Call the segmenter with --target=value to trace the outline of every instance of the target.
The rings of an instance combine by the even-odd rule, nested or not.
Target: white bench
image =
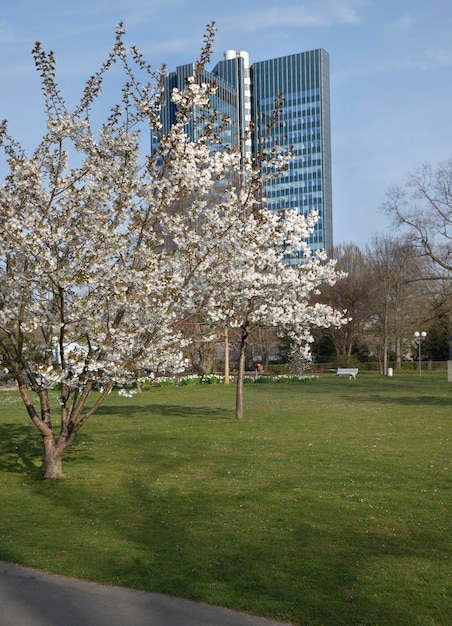
[[[353,378],[356,379],[356,376],[358,372],[358,368],[338,368],[336,373],[336,377],[349,376],[349,379]]]

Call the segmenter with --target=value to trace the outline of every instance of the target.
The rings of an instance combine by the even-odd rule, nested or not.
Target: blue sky
[[[452,1],[448,0],[232,0],[217,2],[202,0],[22,0],[0,0],[0,118],[8,119],[11,131],[27,148],[33,149],[43,131],[43,111],[39,80],[30,53],[36,40],[56,53],[59,79],[64,94],[70,99],[81,91],[85,79],[94,72],[109,50],[117,23],[122,20],[127,28],[127,43],[137,45],[156,69],[164,62],[170,68],[196,59],[207,23],[214,20],[218,27],[212,66],[223,57],[224,49],[248,50],[252,62],[323,47],[330,55],[332,120],[334,240],[336,244],[353,242],[363,247],[376,235],[388,233],[391,228],[380,208],[390,184],[403,183],[408,172],[425,161],[436,164],[452,156]]]

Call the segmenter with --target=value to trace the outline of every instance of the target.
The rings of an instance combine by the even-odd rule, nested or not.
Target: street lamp
[[[416,331],[414,334],[415,340],[418,344],[418,349],[419,371],[419,376],[423,375],[422,374],[421,358],[422,358],[421,350],[421,346],[422,340],[426,338],[427,333],[424,331],[420,332]]]

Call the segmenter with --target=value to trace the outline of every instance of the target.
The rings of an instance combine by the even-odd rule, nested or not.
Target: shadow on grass
[[[444,397],[419,395],[405,396],[395,396],[380,394],[368,394],[370,395],[355,396],[343,395],[344,399],[353,403],[365,403],[389,405],[390,404],[404,406],[450,407],[451,398]]]
[[[15,473],[26,473],[39,479],[43,477],[43,451],[42,437],[34,426],[26,422],[22,423],[0,424],[0,471]],[[137,405],[128,404],[111,406],[105,404],[97,409],[95,416],[118,418],[134,417],[143,415],[156,416],[163,416],[169,418],[180,418],[195,417],[217,420],[233,420],[233,414],[223,409],[198,406],[188,406],[159,404]],[[93,437],[83,428],[72,445],[65,451],[63,463],[65,465],[77,460],[82,461],[94,460],[94,456],[89,456],[87,445],[93,442]]]
[[[42,438],[38,430],[31,426],[26,424],[0,424],[0,471],[12,473],[25,474],[38,480],[43,479],[44,453]],[[63,463],[69,463],[74,460],[81,459],[88,460],[94,457],[88,457],[85,451],[76,444],[66,450]],[[92,440],[89,434],[84,433],[78,437],[80,441]]]
[[[223,419],[232,419],[233,413],[222,408],[215,408],[197,405],[191,406],[185,406],[177,404],[155,404],[137,405],[129,404],[122,406],[115,405],[111,406],[104,404],[97,409],[95,414],[100,416],[125,417],[133,417],[137,415],[144,414],[178,418],[193,417]]]
[[[39,472],[39,466],[42,461],[43,450],[41,440],[38,432],[33,430],[29,425],[11,424],[0,424],[0,471],[19,473],[29,472],[34,473]]]

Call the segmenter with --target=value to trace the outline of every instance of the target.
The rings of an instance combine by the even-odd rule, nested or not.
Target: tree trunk
[[[388,372],[388,363],[389,341],[389,315],[388,311],[387,304],[385,308],[384,323],[384,327],[383,350],[383,375],[387,376]]]
[[[64,453],[73,442],[76,435],[85,422],[92,416],[108,395],[113,387],[113,382],[107,384],[94,404],[81,416],[92,387],[92,381],[88,382],[79,394],[75,393],[69,413],[65,402],[61,406],[61,420],[59,437],[56,441],[50,413],[50,404],[47,389],[39,386],[34,380],[34,390],[39,397],[40,407],[40,416],[39,416],[31,399],[28,388],[21,370],[18,366],[15,373],[21,396],[30,418],[42,436],[44,448],[44,478],[59,478],[64,477],[62,470],[62,461]]]
[[[236,419],[243,420],[243,398],[244,378],[245,372],[246,352],[248,333],[248,328],[245,324],[242,328],[242,333],[240,345],[236,390]]]
[[[244,383],[245,361],[245,352],[243,349],[240,353],[238,370],[236,388],[236,418],[240,420],[243,419],[243,391]]]
[[[44,478],[58,478],[63,477],[62,468],[62,457],[67,446],[55,442],[54,434],[50,417],[50,406],[47,389],[39,389],[37,392],[39,397],[41,413],[41,419],[38,415],[30,397],[28,389],[21,372],[17,370],[16,375],[21,396],[30,418],[41,434],[44,447]]]
[[[397,336],[396,345],[396,365],[397,369],[401,369],[402,367],[402,343],[400,335]]]
[[[60,478],[64,477],[62,470],[62,460],[65,448],[56,444],[53,438],[49,437],[43,437],[44,445],[44,478]]]
[[[225,330],[225,350],[224,373],[224,384],[229,384],[230,380],[229,372],[230,368],[229,349],[229,340],[228,327],[226,327]]]

